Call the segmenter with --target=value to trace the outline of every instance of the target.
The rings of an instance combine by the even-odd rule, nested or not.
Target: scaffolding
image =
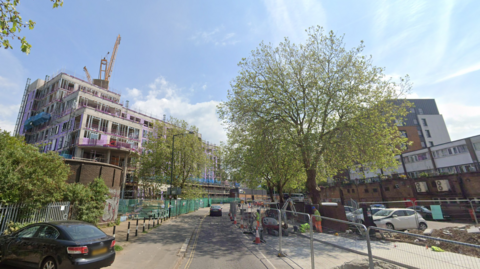
[[[14,133],[15,136],[19,135],[20,129],[24,115],[25,108],[26,106],[27,98],[26,98],[28,91],[29,86],[31,82],[31,80],[32,79],[28,78],[26,84],[23,97],[22,100],[16,123]]]

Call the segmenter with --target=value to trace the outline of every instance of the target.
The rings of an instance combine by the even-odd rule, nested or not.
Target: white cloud
[[[264,4],[267,10],[269,23],[271,28],[269,32],[273,35],[274,42],[283,41],[283,37],[289,37],[294,42],[304,42],[305,38],[305,34],[304,30],[309,27],[318,25],[322,26],[327,30],[327,14],[320,1],[316,0],[295,1],[283,0],[265,0]]]
[[[480,106],[468,106],[464,104],[457,103],[453,103],[437,101],[440,113],[443,115],[451,138],[453,140],[459,139],[480,134]]]
[[[198,32],[189,39],[193,40],[197,45],[202,44],[206,44],[211,43],[217,46],[234,45],[239,42],[238,40],[234,39],[234,38],[236,34],[232,32],[230,33],[224,33],[224,27],[220,26],[211,31],[200,31]]]
[[[148,115],[151,115],[161,120],[164,114],[166,115],[185,120],[189,123],[198,127],[203,139],[212,143],[219,144],[220,141],[226,141],[226,133],[216,113],[216,106],[220,103],[217,101],[212,101],[196,103],[192,103],[186,96],[182,94],[182,89],[178,88],[175,84],[168,82],[164,77],[159,77],[147,87],[151,88],[146,96],[141,94],[132,104],[131,108]],[[207,88],[205,84],[202,88]]]
[[[436,83],[444,81],[457,77],[462,76],[466,74],[480,70],[480,63],[478,63],[474,65],[463,69],[456,72],[450,75],[440,79],[435,82]]]
[[[127,95],[134,98],[135,99],[141,97],[142,95],[141,91],[135,88],[131,89],[127,88],[126,91],[127,91]]]

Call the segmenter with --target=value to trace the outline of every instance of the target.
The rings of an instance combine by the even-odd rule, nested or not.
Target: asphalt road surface
[[[246,240],[246,238],[239,229],[233,227],[233,223],[228,216],[228,205],[223,205],[223,217],[214,217],[206,216],[192,236],[189,247],[185,256],[179,269],[216,269],[214,268],[242,269],[246,268],[253,269],[278,268],[290,268],[285,262],[270,254],[260,252],[255,244],[251,240],[252,236],[249,236],[250,240]]]

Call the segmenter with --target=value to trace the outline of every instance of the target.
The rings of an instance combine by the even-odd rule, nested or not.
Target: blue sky
[[[410,98],[435,98],[447,124],[452,140],[480,134],[480,93],[479,89],[480,59],[480,15],[480,1],[352,1],[286,1],[278,0],[252,1],[162,1],[84,0],[80,1],[66,0],[63,8],[52,9],[50,1],[22,1],[18,9],[23,17],[37,22],[35,29],[22,31],[33,47],[30,55],[22,54],[14,41],[14,50],[0,49],[0,129],[13,130],[27,77],[33,80],[63,70],[84,78],[83,66],[87,66],[93,78],[98,76],[99,60],[112,50],[117,34],[122,36],[111,80],[111,87],[122,94],[122,101],[129,100],[130,106],[159,117],[165,114],[186,120],[199,127],[204,139],[217,144],[227,136],[216,116],[216,105],[225,99],[230,82],[238,73],[237,63],[261,42],[277,44],[287,37],[299,44],[306,39],[304,30],[311,26],[320,25],[339,34],[345,34],[346,47],[359,45],[360,40],[365,41],[365,53],[373,56],[374,64],[386,68],[386,73],[395,78],[409,73],[414,84]]]

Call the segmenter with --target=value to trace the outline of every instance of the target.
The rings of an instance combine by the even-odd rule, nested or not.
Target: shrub
[[[19,223],[10,222],[7,226],[7,228],[4,232],[5,235],[8,235],[15,232],[16,231],[21,229],[31,224],[33,224],[33,222]]]
[[[76,183],[67,185],[67,190],[64,197],[64,201],[70,201],[72,207],[72,218],[96,224],[98,222],[104,211],[105,203],[109,193],[109,189],[101,178],[97,178],[86,186],[82,184]]]

